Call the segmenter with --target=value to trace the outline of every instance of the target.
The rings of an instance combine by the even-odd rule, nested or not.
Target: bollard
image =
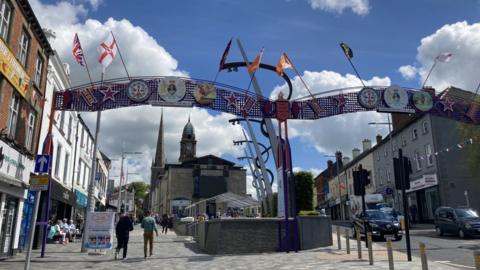
[[[357,246],[358,255],[358,259],[362,259],[361,241],[361,236],[358,229],[356,229]]]
[[[475,250],[474,253],[474,261],[476,269],[476,270],[480,270],[480,250]]]
[[[428,263],[426,253],[426,248],[424,243],[421,242],[419,243],[420,253],[422,268],[422,270],[428,270]]]
[[[340,228],[338,225],[337,227],[336,233],[337,235],[338,249],[341,250],[341,237]]]
[[[347,254],[350,254],[350,235],[349,230],[347,227],[345,230],[346,244]]]
[[[391,238],[387,238],[387,251],[389,266],[389,270],[394,270],[393,252],[392,249],[392,242]]]
[[[369,233],[367,233],[368,252],[369,258],[369,264],[372,265],[373,265],[373,258],[372,241],[372,235],[369,231]]]
[[[400,226],[402,231],[406,230],[405,229],[405,220],[406,219],[402,218],[400,220]]]

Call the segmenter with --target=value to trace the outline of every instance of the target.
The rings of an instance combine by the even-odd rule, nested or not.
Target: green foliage
[[[480,139],[480,125],[475,125],[458,122],[458,128],[460,132],[460,138],[465,141],[471,138],[473,139],[473,144],[466,147],[462,150],[466,152],[466,158],[468,166],[472,174],[478,174],[478,165],[480,161],[480,145],[478,142]],[[480,97],[477,96],[473,102],[477,107],[480,102]]]
[[[149,185],[144,182],[134,182],[129,184],[129,190],[135,190],[135,199],[145,199],[145,195],[146,193],[149,189]]]
[[[319,214],[319,212],[317,211],[305,211],[303,210],[299,212],[298,215],[301,216],[318,216]]]
[[[295,196],[297,215],[301,211],[309,211],[313,210],[313,176],[311,172],[302,171],[294,173],[295,181]]]

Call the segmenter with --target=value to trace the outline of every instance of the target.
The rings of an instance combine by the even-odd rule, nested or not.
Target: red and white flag
[[[75,61],[82,66],[85,66],[85,58],[78,36],[77,32],[74,37],[72,52],[74,57]]]
[[[453,54],[449,52],[445,52],[440,54],[435,58],[436,61],[445,62],[449,62],[450,60],[453,55]]]
[[[264,49],[262,47],[262,49],[259,54],[258,54],[254,60],[247,68],[249,73],[253,73],[254,72],[259,68],[262,56],[263,56]]]
[[[98,60],[102,65],[104,70],[108,67],[115,57],[117,52],[117,47],[115,39],[112,34],[111,31],[109,35],[107,38],[104,42],[100,44],[99,48],[100,56]]]

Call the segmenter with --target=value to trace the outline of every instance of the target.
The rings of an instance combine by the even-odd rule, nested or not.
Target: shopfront
[[[422,177],[410,182],[411,188],[407,192],[408,201],[409,205],[409,212],[413,221],[424,222],[432,222],[434,218],[435,209],[440,206],[440,200],[438,186],[438,180],[436,174],[426,174],[422,176]]]
[[[76,203],[75,196],[73,192],[62,185],[56,181],[52,181],[51,189],[51,199],[50,218],[55,221],[60,220],[65,218],[69,220],[72,219],[73,209]]]
[[[82,192],[76,189],[75,190],[75,195],[76,201],[75,210],[75,214],[73,218],[74,222],[77,222],[75,223],[79,224],[83,223],[84,218],[85,210],[87,206],[88,199],[86,195]]]
[[[33,168],[33,160],[27,157],[11,147],[11,146],[0,140],[0,258],[14,255],[18,250],[21,227],[21,221],[24,202],[27,194],[27,183],[29,182],[30,172]]]

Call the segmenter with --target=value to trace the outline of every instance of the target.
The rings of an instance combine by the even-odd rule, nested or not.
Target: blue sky
[[[304,71],[317,72],[311,76],[313,92],[328,90],[320,86],[337,84],[321,82],[327,78],[335,81],[335,76],[316,74],[329,70],[347,81],[347,74],[354,74],[338,45],[342,41],[350,45],[354,53],[353,60],[364,80],[372,80],[374,76],[398,85],[418,88],[435,55],[446,50],[453,51],[454,56],[470,46],[477,47],[476,43],[465,41],[461,44],[455,44],[455,36],[449,40],[445,36],[475,26],[479,19],[480,1],[451,1],[441,0],[395,1],[340,0],[331,5],[322,0],[269,0],[255,1],[251,0],[235,1],[231,0],[193,1],[140,1],[78,0],[69,4],[76,10],[74,19],[67,23],[66,29],[71,32],[86,28],[86,20],[93,19],[106,28],[112,26],[107,22],[111,17],[119,25],[123,19],[131,23],[130,31],[143,31],[150,36],[178,62],[178,66],[172,65],[170,69],[186,72],[190,77],[211,80],[215,76],[219,60],[227,42],[232,37],[240,38],[251,60],[265,46],[263,62],[275,65],[283,51],[287,53],[302,75]],[[326,125],[305,125],[305,131],[300,123],[293,127],[300,134],[292,139],[294,166],[306,169],[322,169],[327,165],[323,154],[333,154],[335,149],[342,149],[350,157],[352,146],[361,147],[361,140],[367,137],[373,140],[377,132],[385,134],[386,128],[366,126],[369,119],[355,118],[338,118]],[[236,73],[222,73],[219,78],[220,82],[244,88],[248,85],[248,76],[244,69]],[[266,97],[276,87],[284,84],[274,73],[260,72],[258,78]],[[115,33],[123,37],[118,37],[122,51],[138,54],[150,53],[153,51],[144,51],[140,44],[128,39],[129,33]],[[452,59],[452,65],[439,67],[438,76],[432,75],[431,85],[441,87],[449,84],[448,78],[440,78],[441,73],[466,64],[459,60],[455,63]],[[320,142],[315,141],[319,133],[330,134],[337,128],[336,123],[343,123],[337,131],[346,135],[336,141],[334,137]],[[416,70],[410,79],[405,79],[397,69],[406,65]],[[464,21],[468,23],[440,35],[435,33],[446,25],[453,25]],[[238,47],[233,45],[228,61],[241,61]],[[61,6],[59,1],[40,1],[37,6]],[[469,80],[465,87],[469,87],[475,83],[475,77],[471,76],[458,81],[456,85]],[[223,151],[225,157],[232,159],[235,152]],[[143,71],[140,65],[138,70],[131,70],[132,74],[141,75]],[[363,130],[349,136],[349,128]],[[39,18],[53,27],[57,26],[51,20]],[[286,71],[292,79],[296,76],[292,71]],[[296,87],[294,95],[305,91]],[[360,121],[364,124],[357,125],[347,121]],[[422,45],[421,40],[426,37],[432,37]],[[377,116],[372,120],[383,120],[385,116]],[[354,9],[359,6],[366,8],[361,11]],[[61,26],[56,31],[64,31]],[[219,114],[210,112],[214,116]]]

